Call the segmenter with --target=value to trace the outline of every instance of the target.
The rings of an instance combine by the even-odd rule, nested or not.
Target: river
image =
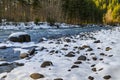
[[[0,30],[0,42],[8,41],[7,40],[8,36],[12,33],[17,32],[27,32],[29,35],[30,33],[31,39],[33,42],[37,42],[42,38],[44,37],[48,39],[51,38],[49,39],[57,38],[65,36],[69,36],[78,34],[82,32],[90,32],[103,29],[111,29],[107,27],[102,27],[96,26],[94,27],[90,27],[76,28],[66,28],[52,29],[45,29],[31,30]]]

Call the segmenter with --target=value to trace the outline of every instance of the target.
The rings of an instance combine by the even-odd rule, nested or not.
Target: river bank
[[[4,43],[0,43],[1,46],[12,47],[13,47],[14,51],[19,51],[21,55],[22,54],[25,53],[29,55],[19,60],[15,60],[14,62],[21,64],[21,63],[25,65],[12,69],[12,71],[8,72],[1,73],[0,76],[1,80],[35,80],[33,79],[42,80],[90,80],[102,80],[106,79],[111,80],[119,80],[119,78],[120,78],[118,74],[120,73],[119,68],[120,64],[119,63],[120,60],[119,55],[119,45],[120,29],[119,27],[115,27],[115,28],[107,30],[103,30],[90,32],[85,32],[72,36],[67,37],[63,37],[56,39],[50,39],[43,41],[39,43],[30,42],[28,43],[16,43],[10,42]],[[31,55],[28,54],[31,49],[31,47],[33,48],[34,46],[35,50],[35,53]],[[1,62],[1,64],[5,63],[7,62]]]

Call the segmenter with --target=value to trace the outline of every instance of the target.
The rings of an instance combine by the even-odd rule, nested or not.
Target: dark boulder
[[[82,55],[78,57],[78,60],[85,61],[87,60],[86,56]]]
[[[109,79],[112,77],[109,75],[105,75],[103,78],[108,80]]]
[[[42,63],[41,66],[43,68],[47,67],[48,66],[52,66],[54,64],[50,61],[46,61]]]
[[[35,53],[35,48],[33,48],[28,51],[29,55],[34,55]]]
[[[74,57],[75,55],[75,53],[71,51],[72,52],[70,52],[64,56],[68,57]]]
[[[30,35],[24,32],[17,32],[12,34],[8,37],[8,41],[9,40],[13,42],[30,42],[31,40]]]
[[[100,40],[96,40],[96,41],[93,42],[95,43],[100,43]]]

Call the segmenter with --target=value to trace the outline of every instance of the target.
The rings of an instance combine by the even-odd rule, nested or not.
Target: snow
[[[28,33],[24,32],[18,32],[14,33],[12,33],[12,34],[8,36],[10,37],[19,37],[21,35],[28,35]]]
[[[29,29],[33,30],[34,28],[34,30],[39,29],[46,29],[53,28],[57,28],[58,25],[60,29],[61,28],[65,28],[74,27],[79,27],[79,25],[73,25],[62,23],[55,23],[55,25],[54,26],[50,26],[49,23],[45,22],[40,22],[38,23],[39,25],[34,24],[34,22],[29,22],[25,23],[21,22],[22,23],[18,22],[20,23],[15,23],[15,24],[11,22],[8,23],[10,24],[6,24],[6,22],[4,22],[4,24],[3,22],[1,26],[0,24],[0,29],[3,30],[22,30]]]
[[[118,27],[117,27],[110,30],[104,30],[93,32],[88,33],[90,34],[83,33],[81,34],[85,34],[87,37],[91,36],[94,38],[81,38],[81,36],[79,35],[74,36],[70,37],[61,37],[63,38],[49,40],[38,43],[31,42],[29,43],[10,43],[12,42],[4,43],[0,43],[0,45],[5,45],[9,47],[12,46],[16,47],[13,49],[22,52],[20,53],[29,51],[23,48],[29,47],[36,46],[37,54],[36,54],[30,59],[25,59],[17,60],[16,62],[22,63],[26,64],[24,66],[15,68],[11,72],[7,73],[1,73],[0,75],[1,79],[3,75],[7,75],[8,76],[4,79],[7,80],[35,80],[31,78],[30,79],[30,74],[35,73],[39,73],[44,75],[45,77],[46,78],[38,79],[36,80],[53,80],[56,78],[61,78],[64,80],[89,80],[88,77],[90,76],[94,77],[94,80],[105,80],[102,78],[106,75],[110,75],[111,77],[112,78],[108,80],[120,80],[120,75],[119,77],[120,72],[120,68],[119,70],[120,64],[120,48],[119,50],[120,42],[120,28]],[[90,60],[82,61],[82,64],[75,64],[80,67],[79,68],[75,68],[71,69],[71,68],[77,60],[77,59],[80,55],[84,55]],[[45,68],[41,68],[40,65],[45,61],[51,61],[53,64],[53,66],[49,66]],[[93,49],[93,51],[87,51],[88,48],[87,48],[83,50],[79,50],[78,48],[73,48],[76,47],[83,47],[81,46],[86,45],[91,46],[89,47]],[[64,55],[71,51],[75,52],[75,57],[67,57]],[[65,41],[66,38],[72,40],[69,43]],[[98,40],[100,40],[100,43],[94,43],[95,39]],[[106,47],[110,47],[112,49],[108,51],[106,51]],[[96,69],[97,71],[96,72],[92,71],[92,68],[97,68]],[[58,51],[58,53],[52,52],[51,51],[53,50]],[[96,56],[97,60],[93,60],[92,58]],[[43,47],[45,47],[45,49],[41,51],[40,49]],[[67,48],[69,50],[62,50],[62,48]],[[100,53],[104,53],[106,55],[100,55]],[[93,67],[90,66],[93,65],[95,64],[95,66]],[[102,58],[104,60],[99,60]],[[65,45],[69,45],[67,46],[65,47]],[[90,54],[95,53],[92,55]],[[58,42],[59,40],[59,44]],[[99,50],[98,48],[99,46]]]

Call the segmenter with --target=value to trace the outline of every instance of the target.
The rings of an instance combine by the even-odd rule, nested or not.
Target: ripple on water
[[[4,49],[0,49],[0,60],[4,61],[2,60],[10,62],[20,59],[19,57],[20,53],[19,51],[14,51],[13,48],[8,48]]]

